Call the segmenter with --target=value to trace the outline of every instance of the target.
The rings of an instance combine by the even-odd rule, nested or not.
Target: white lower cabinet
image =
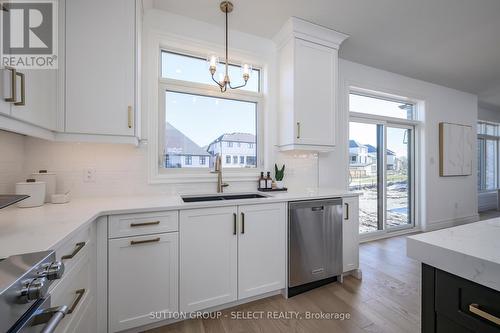
[[[186,210],[180,211],[180,311],[185,312],[195,311],[237,300],[237,206],[226,207]]]
[[[286,203],[278,203],[276,204],[239,206],[240,228],[238,238],[238,298],[241,299],[285,288],[286,274],[286,228],[287,224],[286,217]]]
[[[149,316],[153,312],[178,312],[178,232],[173,232],[115,239],[110,239],[108,243],[108,289],[109,297],[108,302],[109,332],[115,332],[153,323],[155,321]]]
[[[226,207],[188,210],[180,211],[180,311],[196,311],[284,288],[286,276],[286,203],[245,205]]]
[[[359,268],[359,199],[357,195],[353,197],[347,197],[343,198],[344,209],[343,216],[343,226],[342,230],[343,234],[343,272],[348,272]]]

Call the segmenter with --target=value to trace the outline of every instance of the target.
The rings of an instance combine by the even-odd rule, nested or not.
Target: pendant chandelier
[[[229,69],[228,46],[228,15],[233,9],[233,4],[229,1],[222,1],[220,4],[220,8],[223,13],[225,13],[225,53],[224,70],[224,74],[220,76],[220,81],[216,80],[214,76],[217,70],[217,65],[220,63],[217,55],[209,55],[207,60],[209,65],[209,71],[211,75],[212,79],[220,88],[221,92],[225,92],[229,86],[230,89],[236,89],[244,87],[247,83],[250,77],[250,73],[252,72],[252,65],[245,63],[241,65],[241,73],[244,83],[233,87],[229,76]]]

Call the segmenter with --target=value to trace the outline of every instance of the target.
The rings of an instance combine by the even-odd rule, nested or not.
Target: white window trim
[[[152,103],[148,106],[148,179],[150,184],[158,184],[171,183],[175,184],[207,182],[217,182],[217,175],[210,173],[209,169],[161,169],[159,163],[161,144],[159,140],[160,134],[164,129],[159,126],[161,117],[165,108],[165,99],[159,97],[167,90],[221,98],[253,102],[257,104],[257,165],[255,169],[242,168],[238,169],[230,168],[224,169],[224,179],[229,182],[252,181],[258,178],[259,171],[264,165],[264,104],[264,96],[262,91],[265,65],[260,63],[256,58],[243,53],[235,52],[231,53],[232,62],[249,62],[260,70],[260,79],[259,86],[261,91],[257,93],[243,90],[229,90],[222,94],[216,85],[203,84],[172,79],[161,78],[161,50],[201,57],[214,51],[223,55],[223,49],[221,45],[217,46],[211,45],[201,41],[197,41],[167,34],[153,33],[149,37],[150,41],[146,56],[149,74],[144,77],[151,82],[146,82],[146,87],[152,87],[154,91],[147,96]]]

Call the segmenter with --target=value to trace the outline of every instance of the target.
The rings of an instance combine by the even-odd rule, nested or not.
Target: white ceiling
[[[486,103],[500,107],[500,0],[306,0],[231,0],[236,7],[230,17],[230,28],[268,38],[272,38],[289,16],[295,16],[349,34],[350,38],[341,46],[341,58],[476,94]],[[154,7],[214,24],[223,26],[223,15],[219,9],[220,0],[153,0]]]

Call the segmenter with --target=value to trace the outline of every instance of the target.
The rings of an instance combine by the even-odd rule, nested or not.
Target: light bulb
[[[252,71],[252,65],[244,63],[241,67],[242,75],[245,81],[247,81],[249,78]]]
[[[212,75],[216,72],[217,66],[219,62],[219,60],[217,56],[215,55],[209,55],[207,59],[208,64],[209,66],[209,70]]]

